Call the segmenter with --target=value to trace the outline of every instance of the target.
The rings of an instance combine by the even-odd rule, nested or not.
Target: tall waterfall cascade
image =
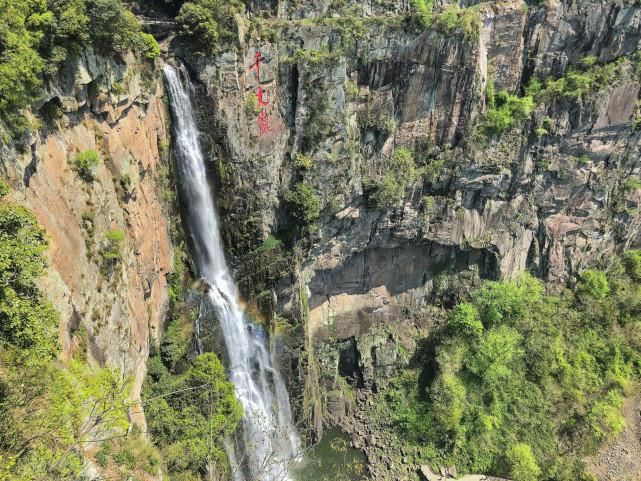
[[[166,63],[164,70],[172,113],[175,148],[180,192],[187,219],[187,227],[192,240],[195,261],[198,273],[209,285],[207,296],[219,320],[229,360],[229,371],[237,396],[244,410],[241,448],[235,448],[229,440],[226,446],[235,481],[286,481],[291,479],[289,472],[292,463],[298,456],[300,445],[293,423],[289,397],[283,380],[274,364],[268,345],[267,336],[261,328],[250,323],[238,302],[238,290],[226,264],[216,213],[206,173],[205,161],[199,142],[199,136],[189,94],[189,80],[182,81],[178,69]]]

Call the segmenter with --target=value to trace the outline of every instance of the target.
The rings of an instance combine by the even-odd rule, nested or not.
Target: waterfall
[[[244,409],[242,427],[243,453],[237,452],[230,442],[226,442],[229,460],[233,470],[235,481],[243,481],[246,475],[250,481],[286,481],[290,479],[288,467],[298,456],[300,442],[294,428],[288,393],[279,372],[273,365],[266,335],[261,327],[249,323],[237,299],[239,294],[226,264],[218,226],[218,221],[207,177],[204,158],[199,144],[198,133],[189,94],[176,68],[165,64],[164,71],[170,99],[181,199],[187,218],[187,227],[192,240],[195,261],[198,273],[209,285],[207,296],[219,319],[229,360],[229,373],[238,398]]]

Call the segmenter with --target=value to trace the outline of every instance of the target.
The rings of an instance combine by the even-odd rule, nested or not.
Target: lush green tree
[[[80,51],[90,39],[89,30],[89,19],[86,13],[86,5],[85,0],[48,0],[47,5],[53,17],[53,21],[48,27],[40,45],[39,50],[46,63],[45,73],[55,74],[61,63]]]
[[[236,398],[233,384],[229,382],[222,364],[214,354],[206,353],[197,357],[185,373],[176,375],[171,374],[158,356],[150,357],[148,376],[144,389],[146,414],[154,442],[161,451],[168,470],[185,476],[214,469],[221,471],[226,470],[227,462],[221,439],[235,430],[242,415],[242,408]]]
[[[132,47],[132,39],[140,29],[134,16],[124,8],[121,0],[87,0],[87,11],[89,18],[89,29],[96,46],[103,50],[114,50],[122,52]]]
[[[0,115],[3,121],[10,126],[19,130],[26,128],[26,121],[21,114],[22,110],[28,107],[37,94],[41,85],[40,74],[44,66],[44,62],[37,50],[42,38],[42,32],[35,28],[50,20],[45,16],[46,10],[44,1],[34,2],[23,0],[0,0],[0,67]]]
[[[517,329],[503,325],[485,331],[473,350],[469,352],[465,364],[467,370],[479,377],[479,383],[483,385],[485,389],[492,390],[497,388],[512,377],[520,367],[523,351],[521,347],[521,337]]]
[[[38,225],[34,216],[22,207],[0,201],[0,340],[16,352],[25,364],[32,364],[42,362],[52,358],[57,351],[57,336],[58,316],[36,286],[35,281],[44,271],[47,264],[44,255],[47,248],[47,244],[44,232]]]
[[[180,30],[181,36],[188,39],[196,41],[203,53],[211,53],[215,50],[217,42],[219,38],[218,25],[213,10],[197,3],[189,2],[183,5],[177,18],[176,17]]]
[[[9,468],[16,481],[60,479],[79,476],[83,469],[82,449],[89,439],[106,436],[115,432],[121,435],[128,428],[127,413],[127,397],[129,393],[129,381],[117,372],[109,369],[94,370],[78,361],[72,361],[66,370],[50,362],[35,368],[26,368],[13,364],[9,353],[5,353],[12,368],[4,372],[2,378],[5,389],[0,405],[0,446],[5,453],[15,455]]]

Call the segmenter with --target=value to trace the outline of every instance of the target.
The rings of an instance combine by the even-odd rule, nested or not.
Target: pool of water
[[[296,481],[360,481],[366,479],[366,459],[364,454],[361,450],[351,447],[349,439],[337,428],[326,431],[320,442],[311,448],[295,473]]]

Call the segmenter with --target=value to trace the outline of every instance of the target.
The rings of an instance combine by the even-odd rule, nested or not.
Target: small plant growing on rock
[[[577,161],[580,166],[584,166],[590,164],[590,159],[588,155],[584,154],[581,154],[577,159]]]
[[[87,211],[82,214],[81,219],[81,227],[85,230],[87,235],[85,239],[86,252],[88,259],[92,258],[94,253],[93,250],[93,245],[95,230],[95,214],[91,211]]]
[[[290,191],[286,194],[285,198],[292,216],[301,226],[307,226],[317,220],[320,215],[321,207],[321,203],[319,198],[314,189],[311,185],[303,183],[299,183]]]
[[[106,244],[101,251],[101,255],[107,264],[113,265],[120,261],[122,257],[122,249],[124,245],[125,233],[121,230],[116,229],[108,232],[105,234]]]
[[[637,178],[629,178],[625,180],[623,184],[623,188],[628,191],[633,190],[637,190],[641,189],[641,180]]]
[[[94,181],[94,169],[99,165],[100,159],[98,153],[93,149],[77,154],[74,160],[73,167],[83,181],[90,183]]]
[[[385,173],[383,177],[377,184],[373,199],[377,206],[382,207],[390,207],[400,202],[404,198],[406,191],[406,187],[415,183],[419,178],[422,172],[421,170],[416,168],[413,153],[404,146],[395,150],[392,156],[389,170]]]
[[[258,107],[258,102],[256,96],[253,94],[246,96],[245,109],[247,117],[252,119],[256,117],[260,111]]]
[[[277,238],[273,235],[269,235],[263,242],[255,251],[259,253],[271,251],[275,249],[281,244],[281,240]]]
[[[536,136],[540,138],[544,136],[549,134],[549,133],[545,128],[541,127],[537,128],[536,128],[535,132]]]
[[[297,153],[295,159],[295,164],[298,169],[303,170],[308,170],[312,168],[313,164],[312,158],[308,155],[303,154],[301,153]]]
[[[0,198],[4,197],[10,193],[11,189],[8,184],[4,180],[0,179]]]

